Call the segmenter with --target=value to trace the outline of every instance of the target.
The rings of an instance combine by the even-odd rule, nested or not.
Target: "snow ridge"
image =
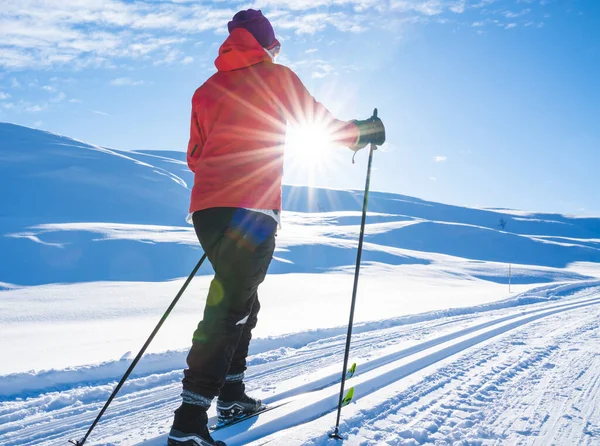
[[[115,361],[108,361],[101,364],[67,368],[60,370],[33,371],[0,376],[0,399],[33,396],[43,392],[65,390],[76,386],[105,384],[119,379],[132,361],[132,358]],[[592,292],[600,291],[600,280],[573,283],[555,284],[541,286],[501,301],[470,307],[449,309],[376,321],[357,323],[353,330],[355,334],[442,319],[455,316],[470,315],[562,299],[584,290]],[[260,363],[260,354],[287,348],[297,349],[321,339],[345,335],[346,327],[314,330],[276,337],[254,339],[250,353],[256,358],[248,360],[250,365]],[[134,371],[132,377],[141,377],[184,368],[187,351],[171,351],[157,354],[146,354],[143,360]],[[151,379],[147,385],[154,385]],[[142,380],[136,385],[139,387]]]

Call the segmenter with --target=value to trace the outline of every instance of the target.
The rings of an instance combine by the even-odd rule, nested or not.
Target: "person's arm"
[[[190,138],[188,143],[187,154],[187,162],[189,167],[192,172],[195,172],[196,166],[202,150],[204,144],[204,140],[197,118],[197,117],[192,104],[192,111],[190,131]]]
[[[332,142],[351,148],[355,146],[359,139],[359,128],[354,122],[344,121],[336,119],[328,109],[322,104],[316,101],[295,73],[291,69],[285,68],[284,75],[281,80],[282,94],[280,98],[282,109],[286,119],[294,125],[306,123],[321,123],[331,132]]]

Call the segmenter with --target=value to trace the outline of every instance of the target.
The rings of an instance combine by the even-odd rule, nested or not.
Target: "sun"
[[[284,183],[302,186],[330,188],[335,184],[335,178],[340,176],[340,167],[349,162],[349,151],[341,150],[339,144],[334,142],[333,133],[327,123],[305,122],[299,125],[292,125],[288,124],[286,136],[284,172]],[[322,209],[335,209],[338,205],[335,201],[335,194],[326,193],[319,198],[319,193],[314,189],[309,190],[308,195],[303,194],[300,189],[291,189],[286,204],[293,208],[301,201],[301,208],[316,212]]]
[[[318,123],[305,123],[298,125],[288,125],[286,136],[285,154],[286,174],[289,174],[288,178],[294,178],[294,182],[300,182],[305,185],[315,186],[324,181],[334,169],[335,159],[339,153],[335,148],[330,131],[326,125]]]
[[[332,141],[331,134],[325,125],[316,123],[306,123],[300,125],[292,126],[288,126],[286,137],[286,152],[298,160],[315,161],[328,156],[332,148]]]

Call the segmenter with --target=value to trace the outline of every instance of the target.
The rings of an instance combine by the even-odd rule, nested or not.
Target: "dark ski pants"
[[[249,345],[260,307],[257,292],[258,286],[264,281],[275,247],[275,235],[277,224],[272,217],[256,212],[234,208],[213,208],[193,213],[194,227],[199,240],[215,272],[209,290],[203,318],[193,335],[192,346],[187,358],[188,369],[184,370],[183,388],[210,399],[218,395],[227,375],[236,375],[245,372]]]

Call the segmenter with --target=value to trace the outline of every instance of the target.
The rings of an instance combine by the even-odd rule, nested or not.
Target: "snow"
[[[359,369],[347,385],[355,387],[355,401],[343,409],[341,429],[347,444],[597,444],[600,440],[600,343],[600,219],[499,209],[479,209],[448,205],[390,193],[371,192],[351,354]],[[50,445],[81,437],[202,254],[192,228],[185,221],[191,179],[183,153],[112,150],[41,131],[0,123],[0,180],[4,189],[0,220],[0,445]],[[362,204],[362,191],[314,189],[300,186],[285,186],[283,228],[279,231],[275,256],[267,279],[260,289],[261,311],[250,352],[247,385],[251,392],[270,404],[286,403],[252,420],[218,432],[215,436],[231,445],[252,444],[313,445],[338,444],[329,438],[335,417]],[[191,335],[200,317],[211,276],[209,264],[202,268],[90,438],[90,444],[162,444],[179,399],[180,382]],[[509,263],[512,287],[507,290]]]

